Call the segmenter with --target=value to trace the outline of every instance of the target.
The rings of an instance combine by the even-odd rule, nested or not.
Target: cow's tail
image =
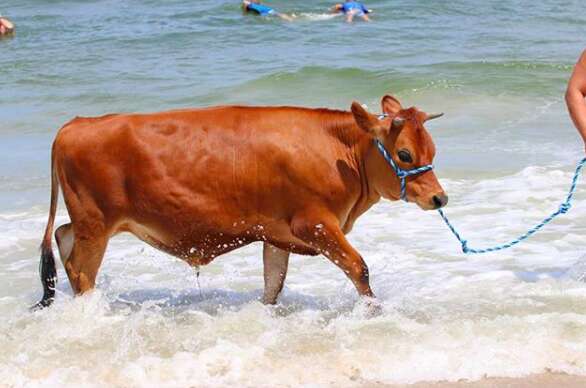
[[[48,220],[41,246],[41,255],[39,269],[41,281],[43,288],[43,297],[37,304],[33,306],[33,309],[38,309],[50,306],[54,300],[55,294],[55,288],[57,281],[57,275],[54,255],[52,249],[52,239],[53,229],[58,202],[59,188],[59,182],[56,171],[55,160],[55,152],[53,148],[51,159],[51,193],[50,208]]]

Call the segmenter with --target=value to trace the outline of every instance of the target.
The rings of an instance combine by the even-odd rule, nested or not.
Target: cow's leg
[[[72,217],[72,224],[58,229],[58,239],[61,241],[59,246],[70,283],[75,294],[81,294],[89,290],[94,288],[96,277],[104,255],[109,237],[106,231],[106,227],[98,213],[95,213],[90,216],[86,213],[81,217]],[[73,244],[70,252],[67,252],[67,240],[73,234]]]
[[[98,236],[90,239],[80,239],[76,237],[73,246],[71,254],[65,264],[65,268],[73,290],[76,295],[81,294],[94,288],[98,271],[101,264],[108,240],[106,236]]]
[[[325,213],[326,214],[299,215],[294,217],[291,224],[291,229],[293,234],[316,249],[341,269],[348,276],[355,286],[360,296],[375,297],[369,285],[369,272],[366,264],[358,252],[349,243],[334,217]]]
[[[78,295],[94,288],[97,275],[100,266],[112,231],[113,222],[107,219],[103,211],[97,203],[105,201],[103,197],[99,201],[91,195],[92,190],[79,182],[72,186],[66,175],[60,178],[63,196],[72,223],[65,225],[56,231],[56,236],[64,266],[74,293]],[[70,237],[73,237],[73,244],[71,245]]]
[[[266,304],[275,304],[279,295],[282,290],[286,276],[288,267],[288,262],[290,253],[275,247],[265,242],[263,249],[264,277],[264,293],[262,301]]]
[[[64,266],[70,257],[73,249],[74,239],[74,235],[73,231],[72,224],[69,223],[61,226],[56,230],[55,235],[56,240],[60,254],[61,260]]]

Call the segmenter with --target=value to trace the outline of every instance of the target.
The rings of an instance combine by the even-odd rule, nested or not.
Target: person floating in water
[[[2,17],[2,15],[0,15],[0,36],[12,34],[14,31],[14,25],[11,21],[6,18]]]
[[[255,13],[261,16],[267,16],[272,15],[277,16],[283,19],[288,21],[292,21],[293,17],[288,15],[276,12],[273,8],[262,4],[257,0],[242,0],[242,7],[245,12],[250,12]]]
[[[370,21],[368,14],[372,12],[369,9],[365,7],[363,3],[356,1],[347,0],[343,3],[339,3],[335,5],[332,9],[332,11],[338,13],[343,12],[346,16],[346,21],[350,24],[355,16],[361,17],[365,21]]]
[[[566,94],[565,98],[570,115],[584,142],[585,150],[586,151],[586,79],[586,50],[584,50],[574,68],[573,73],[568,83]]]

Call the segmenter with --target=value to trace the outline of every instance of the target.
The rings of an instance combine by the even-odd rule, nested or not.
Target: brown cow
[[[403,109],[396,98],[385,96],[382,101],[383,118],[369,113],[359,103],[353,102],[351,112],[293,107],[261,107],[227,106],[149,114],[116,114],[93,118],[76,118],[61,128],[52,146],[52,181],[50,214],[42,245],[41,272],[44,294],[39,306],[47,306],[53,301],[56,276],[51,239],[60,185],[71,221],[57,229],[55,235],[62,260],[75,295],[92,289],[109,239],[119,232],[129,232],[145,242],[194,266],[206,265],[220,255],[256,241],[264,241],[263,257],[265,285],[263,302],[275,304],[284,282],[290,253],[309,255],[323,254],[346,273],[362,296],[373,296],[369,283],[368,268],[360,255],[345,238],[357,218],[383,197],[392,200],[400,198],[400,182],[375,145],[374,139],[380,140],[401,168],[408,169],[432,163],[436,147],[422,124],[431,117],[415,108]],[[432,170],[408,179],[406,196],[425,210],[438,208],[447,204],[447,198]]]

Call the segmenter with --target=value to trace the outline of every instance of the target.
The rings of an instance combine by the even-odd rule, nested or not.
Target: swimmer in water
[[[335,5],[332,9],[333,12],[338,13],[343,12],[346,16],[346,21],[351,24],[355,16],[361,17],[365,21],[370,21],[368,14],[372,12],[372,11],[368,9],[360,2],[356,1],[347,0],[343,3],[339,3]]]
[[[255,13],[261,16],[267,16],[272,15],[277,16],[283,19],[288,21],[292,21],[294,17],[284,14],[276,12],[273,8],[262,4],[257,0],[242,0],[242,7],[245,12],[250,12]]]
[[[0,15],[0,36],[12,34],[14,31],[14,25],[11,21],[6,18],[5,18]]]

